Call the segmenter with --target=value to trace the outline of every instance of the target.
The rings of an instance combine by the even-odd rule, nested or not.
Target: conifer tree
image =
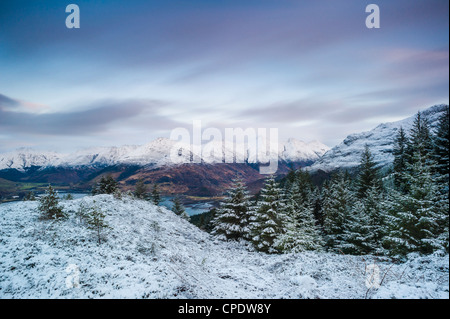
[[[394,184],[395,188],[403,193],[406,189],[406,183],[403,178],[406,170],[408,138],[403,128],[401,126],[394,141],[393,152],[394,157],[393,166]]]
[[[316,224],[320,230],[323,230],[323,228],[325,216],[323,209],[323,198],[322,193],[318,187],[315,187],[312,192],[311,195],[311,203]]]
[[[220,205],[216,212],[215,217],[212,221],[214,227],[212,233],[216,235],[223,236],[228,240],[230,239],[234,240],[243,239],[250,240],[249,220],[251,213],[251,207],[250,196],[242,179],[236,178],[227,193],[227,197],[225,199]]]
[[[433,158],[435,162],[435,168],[439,176],[439,182],[442,187],[441,188],[442,193],[448,195],[449,185],[449,119],[449,106],[447,105],[439,120],[434,139],[434,147]]]
[[[288,191],[283,209],[279,214],[281,216],[282,230],[275,240],[274,245],[279,251],[286,252],[300,252],[310,250],[320,250],[323,245],[322,237],[315,221],[313,207],[308,196],[303,198],[304,194],[300,193],[300,187],[298,183],[293,183]]]
[[[99,182],[93,185],[92,193],[93,195],[102,194],[114,194],[118,188],[118,184],[116,180],[110,175],[106,175],[108,176],[102,176]]]
[[[344,226],[346,234],[346,240],[348,244],[347,251],[356,254],[381,253],[382,249],[381,245],[382,231],[384,224],[382,201],[382,184],[376,167],[368,146],[366,145],[362,155],[356,185],[357,197],[354,201],[350,214]]]
[[[409,191],[405,194],[400,193],[391,189],[390,196],[389,215],[388,219],[389,233],[386,239],[392,254],[400,255],[404,256],[411,252],[419,252],[424,254],[428,254],[440,248],[442,244],[437,237],[439,233],[439,227],[438,223],[443,214],[439,199],[439,194],[431,172],[431,167],[427,164],[426,153],[420,148],[413,153],[412,159],[413,163],[409,165],[404,177],[408,184]]]
[[[183,204],[182,203],[180,198],[178,197],[180,196],[175,196],[172,201],[173,202],[172,211],[177,215],[189,221],[190,220],[190,216],[187,213]]]
[[[439,237],[443,247],[448,253],[449,247],[449,213],[448,215],[449,207],[449,106],[447,105],[439,119],[439,120],[434,139],[434,147],[433,158],[435,163],[436,181],[439,191],[439,201],[438,205],[440,208],[441,214],[438,219]]]
[[[158,184],[154,182],[151,194],[151,200],[155,205],[159,205],[161,201],[161,196]]]
[[[148,194],[147,195],[148,191],[147,187],[142,179],[139,179],[136,183],[134,193],[133,193],[136,198],[141,199],[146,199]]]
[[[281,213],[284,209],[284,202],[282,189],[279,186],[272,175],[266,178],[265,184],[261,192],[260,197],[253,211],[253,214],[250,219],[250,224],[252,237],[252,241],[257,250],[268,253],[274,253],[279,252],[274,245],[274,242],[278,235],[284,231],[282,218],[285,216]]]
[[[418,112],[416,116],[412,127],[409,133],[409,141],[406,152],[409,166],[407,167],[411,167],[417,159],[425,162],[421,163],[428,166],[432,160],[433,144],[432,136],[430,131],[429,124],[427,118],[423,116],[421,112]],[[416,153],[421,153],[417,157]]]
[[[67,193],[63,198],[65,200],[73,200],[74,198],[72,194],[71,193]]]
[[[40,197],[38,209],[41,213],[41,217],[44,219],[56,219],[65,218],[66,214],[63,210],[59,205],[59,201],[57,193],[51,185],[49,185],[45,192],[45,194],[41,197]]]
[[[358,178],[357,179],[357,192],[358,198],[365,198],[368,190],[373,187],[378,186],[381,184],[379,180],[378,173],[375,162],[373,161],[373,157],[371,153],[368,145],[366,144],[360,161]]]
[[[323,210],[325,215],[324,225],[325,239],[325,244],[328,250],[332,251],[348,253],[353,253],[353,245],[349,244],[349,228],[354,219],[352,215],[354,202],[354,195],[349,186],[350,182],[348,178],[348,175],[342,172],[338,172],[331,180],[324,194]]]
[[[36,199],[36,197],[33,191],[29,191],[23,198],[23,201],[35,201]]]
[[[96,234],[99,246],[101,243],[101,239],[102,231],[111,227],[109,225],[106,221],[105,218],[106,217],[105,213],[101,211],[101,209],[96,206],[94,200],[94,205],[91,207],[89,209],[85,216],[85,218],[88,229],[94,230]]]
[[[382,244],[387,231],[386,230],[383,193],[377,185],[374,185],[366,191],[365,197],[355,201],[352,211],[352,216],[351,221],[347,226],[348,241],[352,247],[351,250],[354,254],[372,254],[381,255],[386,254]]]

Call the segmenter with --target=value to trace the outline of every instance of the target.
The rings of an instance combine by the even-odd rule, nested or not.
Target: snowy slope
[[[320,253],[269,255],[253,251],[240,243],[230,243],[219,241],[164,208],[155,206],[148,202],[129,199],[117,200],[108,194],[61,202],[70,219],[57,223],[38,219],[37,202],[21,202],[0,204],[0,298],[247,298],[364,298],[366,294],[370,298],[449,298],[449,256],[416,257],[403,264],[392,264],[387,261],[377,261],[373,256],[357,257]],[[75,214],[81,202],[91,204],[94,200],[107,215],[106,220],[112,228],[104,233],[105,242],[98,246],[94,233],[79,222]],[[367,291],[365,284],[365,267],[374,261],[385,279],[380,288]],[[79,287],[72,287],[75,281],[77,273],[79,277]]]
[[[50,163],[57,163],[63,155],[53,152],[41,152],[35,151],[31,149],[25,148],[21,148],[14,152],[2,154],[0,154],[0,169],[6,169],[11,168],[19,170],[23,170],[30,167],[35,166],[46,166]]]
[[[312,161],[316,161],[330,149],[329,147],[316,140],[308,143],[293,138],[289,138],[287,142],[282,145],[282,149],[280,151],[280,157],[284,160],[290,162]]]
[[[184,163],[188,163],[191,158],[198,163],[202,157],[203,162],[210,163],[222,163],[226,159],[233,158],[233,151],[242,159],[251,163],[257,163],[256,150],[250,147],[246,151],[247,145],[236,145],[235,150],[226,143],[215,141],[208,142],[199,150],[191,150],[190,146],[186,144],[178,145],[176,141],[165,138],[159,138],[147,144],[138,146],[106,147],[90,148],[67,154],[60,154],[52,152],[40,152],[27,149],[21,149],[15,152],[0,154],[0,170],[12,168],[22,171],[32,166],[51,167],[107,166],[121,164],[138,165],[142,166],[149,165],[156,167],[175,164],[171,157],[171,150],[175,148],[180,155],[177,159]],[[289,139],[286,143],[281,145],[279,151],[279,158],[288,162],[309,161],[315,161],[328,150],[327,146],[316,141],[308,143],[293,139]]]
[[[380,166],[383,166],[392,163],[393,159],[392,151],[394,140],[400,127],[402,127],[407,133],[412,127],[416,114],[406,119],[394,122],[381,124],[369,131],[360,133],[352,134],[346,137],[344,141],[327,152],[308,169],[312,171],[322,170],[328,172],[338,168],[350,168],[358,166],[365,143],[369,146],[370,150],[374,157],[374,161]],[[423,116],[428,117],[432,129],[437,123],[439,117],[444,109],[445,105],[436,105],[422,112]]]

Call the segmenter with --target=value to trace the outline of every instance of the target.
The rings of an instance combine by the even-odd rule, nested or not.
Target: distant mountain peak
[[[327,172],[340,168],[353,168],[359,165],[361,155],[365,145],[368,145],[376,163],[380,166],[384,166],[392,163],[393,159],[392,151],[394,140],[398,130],[402,127],[407,131],[412,127],[416,115],[415,114],[407,118],[399,121],[378,124],[373,130],[348,135],[342,142],[325,153],[321,158],[307,169],[313,171],[321,170]],[[443,104],[438,104],[421,111],[421,114],[428,119],[432,128],[436,125],[439,117],[447,105]]]

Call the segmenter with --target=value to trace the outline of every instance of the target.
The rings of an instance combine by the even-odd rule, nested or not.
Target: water
[[[182,205],[185,207],[186,213],[190,216],[198,214],[204,213],[210,210],[213,206],[212,202],[204,201],[206,202],[200,202],[184,204]],[[169,209],[172,209],[173,204],[172,199],[175,197],[171,196],[162,196],[162,200],[160,204],[161,205]]]
[[[209,211],[210,208],[214,206],[211,201],[201,201],[203,202],[188,203],[184,204],[186,211],[186,213],[190,216],[203,213]],[[73,199],[77,199],[82,198],[86,196],[90,196],[92,194],[86,193],[64,192],[58,192],[58,198],[63,199],[68,194],[72,195]],[[162,196],[162,200],[160,205],[165,207],[171,210],[173,205],[172,200],[175,196]],[[44,194],[37,194],[37,198],[38,197]]]
[[[91,195],[86,193],[81,193],[63,192],[58,192],[57,194],[59,199],[64,199],[65,196],[69,194],[71,194],[73,198],[73,199],[77,199],[82,198],[86,196],[87,196]]]

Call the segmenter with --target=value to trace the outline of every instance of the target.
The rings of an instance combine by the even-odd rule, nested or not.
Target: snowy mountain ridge
[[[321,158],[307,169],[313,171],[321,170],[326,172],[330,172],[339,168],[353,168],[359,166],[361,155],[366,144],[367,144],[378,166],[383,166],[391,164],[393,160],[392,152],[394,141],[398,131],[402,127],[408,133],[412,126],[416,115],[414,115],[399,121],[380,124],[373,129],[369,131],[348,135],[342,142],[325,153]],[[421,112],[422,116],[428,119],[432,130],[437,124],[439,118],[447,105],[442,104],[435,105]]]
[[[188,144],[178,145],[176,141],[165,138],[158,138],[146,145],[129,145],[117,147],[105,147],[89,148],[66,154],[53,152],[42,152],[23,148],[13,152],[0,154],[0,169],[16,169],[22,171],[33,166],[42,167],[71,167],[94,166],[105,166],[123,164],[145,166],[150,165],[156,167],[175,165],[171,158],[171,150],[176,146],[183,163],[188,163],[191,159],[201,162],[199,158],[206,163],[223,163],[226,155],[238,154],[242,148],[246,153],[240,155],[249,163],[258,163],[255,149],[250,148],[246,149],[243,145],[237,145],[234,150],[226,147],[226,143],[212,141],[202,146],[200,153],[194,153]],[[330,148],[317,141],[306,143],[291,137],[286,143],[279,144],[279,159],[288,162],[312,162],[317,160]]]

